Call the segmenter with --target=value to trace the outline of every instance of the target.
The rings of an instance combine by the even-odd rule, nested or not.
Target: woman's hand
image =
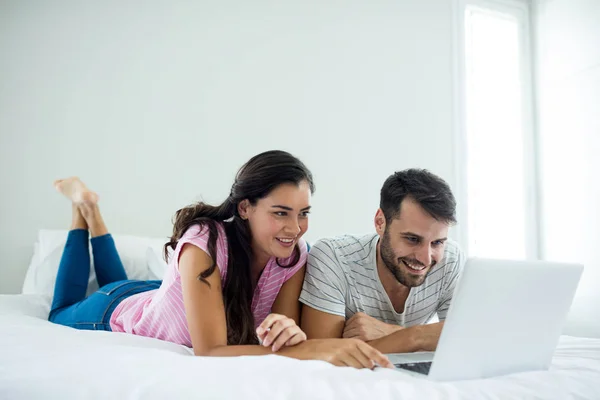
[[[271,346],[271,351],[276,352],[283,347],[288,346],[294,346],[304,341],[307,339],[306,335],[296,324],[294,320],[283,315],[277,314],[269,314],[256,330],[258,338],[260,339],[263,346],[267,347]]]
[[[365,368],[372,369],[377,365],[387,368],[395,368],[387,357],[377,350],[363,341],[356,339],[310,339],[292,348],[282,350],[282,355],[288,355],[297,359],[310,360],[323,360],[337,366],[345,366],[357,368]]]

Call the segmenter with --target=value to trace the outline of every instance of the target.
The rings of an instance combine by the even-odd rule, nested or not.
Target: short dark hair
[[[396,172],[387,178],[382,187],[380,194],[380,206],[386,219],[387,223],[399,216],[401,204],[404,199],[408,197],[416,202],[429,214],[437,220],[452,224],[456,223],[456,201],[452,192],[448,184],[441,178],[424,169],[416,169],[414,168]]]

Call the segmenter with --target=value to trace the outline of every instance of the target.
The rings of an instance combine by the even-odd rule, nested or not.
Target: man
[[[318,241],[311,249],[308,260],[306,274],[300,300],[303,304],[301,326],[308,338],[360,338],[384,353],[423,351],[435,350],[465,257],[456,244],[447,238],[450,226],[456,222],[455,212],[456,201],[448,185],[440,178],[425,170],[409,169],[392,174],[385,182],[381,190],[380,205],[374,218],[376,233],[364,236],[345,236]],[[427,324],[436,314],[440,322]]]

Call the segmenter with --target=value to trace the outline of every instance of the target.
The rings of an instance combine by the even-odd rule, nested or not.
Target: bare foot
[[[98,201],[98,195],[94,192],[90,191],[82,181],[77,176],[55,181],[54,185],[57,190],[76,204],[82,204],[95,205]]]

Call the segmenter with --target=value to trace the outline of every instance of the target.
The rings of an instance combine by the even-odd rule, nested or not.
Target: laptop
[[[435,353],[430,352],[403,354],[387,354],[390,360],[398,370],[417,376],[439,381],[449,381],[485,378],[527,371],[547,370],[558,342],[584,267],[578,264],[556,263],[537,261],[509,261],[473,258],[467,261],[455,291]]]

